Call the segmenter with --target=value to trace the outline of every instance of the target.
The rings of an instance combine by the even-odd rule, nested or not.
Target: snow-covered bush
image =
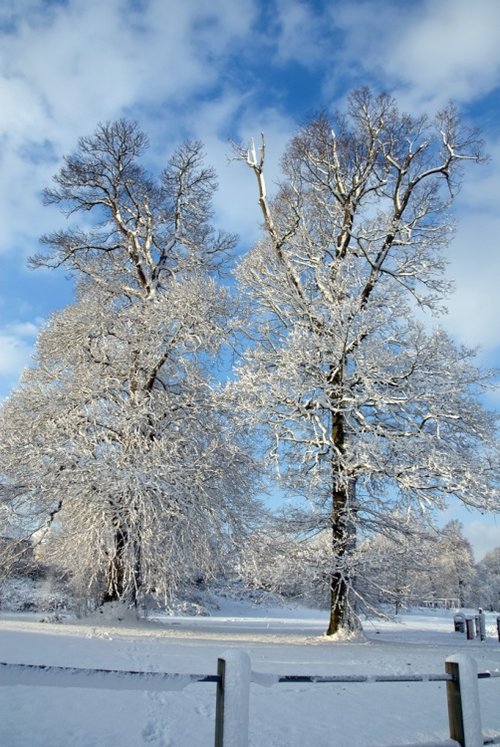
[[[68,586],[54,578],[44,578],[34,579],[27,576],[18,576],[14,575],[0,582],[0,610],[10,612],[36,612],[51,613],[64,611],[69,612],[75,610],[75,601],[72,597]]]

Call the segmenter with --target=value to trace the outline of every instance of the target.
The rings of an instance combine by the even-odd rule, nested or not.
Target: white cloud
[[[144,12],[134,11],[130,3],[126,6],[119,0],[109,0],[104,3],[99,0],[73,0],[37,23],[26,18],[15,35],[4,38],[2,68],[11,79],[28,83],[45,121],[49,120],[55,131],[77,126],[79,130],[93,126],[97,119],[112,117],[124,107],[138,100],[146,102],[180,94],[184,96],[192,90],[209,84],[214,79],[214,68],[205,60],[212,50],[202,47],[196,50],[194,45],[201,33],[195,23],[200,17],[200,3],[196,8],[192,2],[149,3]],[[226,2],[214,3],[213,14],[226,11]],[[224,26],[226,42],[232,35],[232,29]],[[34,129],[41,123],[32,122]]]
[[[28,363],[32,348],[23,340],[13,335],[7,334],[0,332],[0,376],[17,377],[22,370]]]
[[[378,77],[380,82],[396,94],[403,107],[421,109],[424,104],[432,111],[449,100],[466,101],[480,97],[497,86],[500,69],[500,46],[498,42],[498,29],[500,25],[500,4],[495,0],[439,0],[426,0],[410,3],[370,0],[364,2],[332,4],[330,12],[331,22],[343,33],[342,52],[337,54],[345,72],[351,66],[351,72]],[[340,74],[337,66],[332,72],[332,77]]]
[[[241,0],[237,5],[227,0],[150,0],[140,8],[122,0],[75,0],[51,5],[39,0],[23,0],[21,10],[13,3],[1,18],[8,25],[0,28],[0,147],[2,231],[0,238],[0,251],[10,251],[20,243],[33,243],[33,239],[53,225],[53,214],[41,208],[39,193],[56,169],[56,161],[73,150],[78,136],[92,132],[97,122],[129,114],[131,110],[157,111],[167,102],[168,107],[161,123],[165,139],[175,139],[194,112],[188,108],[181,114],[175,109],[195,95],[204,93],[219,82],[221,60],[231,44],[245,36],[254,19],[253,0]],[[26,145],[46,143],[46,158],[34,160]]]
[[[493,517],[489,521],[485,521],[478,520],[468,523],[463,526],[463,531],[464,535],[469,541],[473,547],[476,560],[478,561],[482,559],[486,553],[495,548],[500,547],[500,522]]]
[[[480,96],[497,85],[500,68],[500,46],[498,42],[498,30],[500,26],[500,4],[495,0],[442,0],[437,3],[433,0],[426,0],[418,16],[413,15],[404,33],[392,40],[393,44],[388,49],[386,68],[389,73],[408,84],[423,97],[463,100],[469,100]]]
[[[18,378],[23,368],[29,364],[33,348],[33,343],[38,333],[39,326],[32,322],[12,322],[0,329],[0,376],[4,376]]]
[[[24,369],[31,364],[35,341],[42,323],[40,318],[33,321],[24,321],[14,320],[0,327],[0,401],[18,381]]]
[[[500,138],[488,136],[485,142],[485,154],[490,160],[485,164],[479,166],[471,166],[467,171],[467,176],[459,196],[459,204],[463,204],[465,210],[467,210],[481,218],[488,212],[495,215],[500,215]]]
[[[195,91],[202,91],[218,79],[217,61],[227,46],[244,35],[252,21],[252,2],[243,0],[236,7],[227,0],[171,0],[167,3],[153,0],[134,10],[134,6],[121,0],[71,0],[48,11],[46,2],[38,5],[46,10],[44,16],[25,16],[16,33],[4,35],[0,65],[10,100],[23,103],[27,115],[25,125],[31,135],[40,135],[40,126],[61,137],[66,131],[80,132],[94,126],[97,120],[114,117],[125,108],[136,104],[158,104],[165,100],[178,97],[184,100]],[[31,117],[35,111],[39,116],[38,122]]]
[[[38,334],[39,330],[39,323],[29,322],[11,322],[5,329],[8,334],[16,336],[23,339],[35,339]]]
[[[314,8],[300,0],[278,0],[276,10],[276,18],[278,25],[279,33],[276,39],[277,43],[277,57],[278,61],[294,60],[304,65],[313,65],[323,60],[325,55],[322,19],[321,15],[315,12]]]

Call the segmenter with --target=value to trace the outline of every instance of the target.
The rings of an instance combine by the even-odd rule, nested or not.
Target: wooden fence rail
[[[197,682],[218,683],[220,678],[216,675],[194,674],[173,674],[158,672],[130,671],[119,670],[75,668],[55,666],[0,663],[0,686],[13,686],[17,685],[65,688],[114,689],[148,691],[160,691],[181,689],[190,684]]]

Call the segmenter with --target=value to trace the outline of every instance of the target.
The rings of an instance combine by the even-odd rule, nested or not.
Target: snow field
[[[479,670],[500,670],[500,644],[490,634],[486,642],[466,641],[465,636],[453,632],[453,613],[408,614],[400,622],[366,623],[366,641],[334,642],[323,637],[325,614],[300,610],[265,610],[234,606],[208,618],[165,618],[161,621],[100,625],[80,623],[40,624],[34,617],[0,618],[0,660],[6,662],[155,672],[216,674],[217,658],[227,651],[243,650],[249,655],[253,672],[266,674],[359,675],[444,673],[444,661],[452,652],[468,653],[476,659]],[[0,744],[9,747],[65,747],[139,747],[144,744],[159,747],[206,747],[214,743],[215,683],[193,683],[177,691],[151,692],[103,689],[9,686],[0,687]],[[305,683],[269,684],[269,678],[254,678],[269,685],[253,683],[250,689],[250,747],[379,747],[446,739],[448,735],[445,682],[313,684]],[[484,734],[500,734],[500,679],[478,681]],[[495,617],[488,615],[489,634]]]

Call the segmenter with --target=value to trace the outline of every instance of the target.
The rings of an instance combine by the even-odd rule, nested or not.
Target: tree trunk
[[[340,489],[333,492],[332,529],[332,550],[335,567],[331,574],[330,585],[330,616],[327,635],[333,635],[343,628],[352,629],[353,623],[349,599],[351,584],[348,553],[352,549],[353,541],[351,534],[353,526],[349,518],[349,489]]]
[[[113,553],[107,570],[106,585],[106,589],[103,598],[103,603],[119,601],[125,601],[126,588],[125,577],[125,549],[127,544],[128,536],[127,527],[123,524],[118,524],[115,529]]]
[[[355,499],[354,493],[355,485],[353,480],[342,474],[337,455],[343,456],[345,448],[345,422],[343,413],[337,409],[332,416],[332,438],[333,450],[331,463],[332,491],[332,510],[331,517],[332,539],[332,550],[334,566],[330,581],[330,617],[326,635],[333,635],[341,629],[353,630],[357,627],[350,600],[350,596],[353,580],[349,557],[356,545]],[[336,371],[332,382],[335,390],[339,391],[342,380],[341,371]]]
[[[141,585],[141,563],[140,544],[136,541],[132,542],[133,556],[132,560],[127,555],[131,551],[128,528],[125,522],[118,523],[115,529],[113,554],[107,570],[106,587],[101,603],[112,602],[122,602],[136,607],[138,602],[138,595]],[[131,574],[127,572],[127,565],[132,562]]]

